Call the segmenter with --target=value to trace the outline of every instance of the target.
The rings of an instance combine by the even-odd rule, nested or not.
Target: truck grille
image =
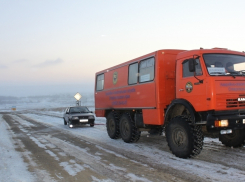
[[[88,116],[79,116],[79,119],[88,119]]]
[[[237,97],[236,99],[226,99],[226,106],[227,108],[231,108],[236,107],[237,108],[241,107],[245,107],[245,101],[238,101]]]
[[[245,101],[238,101],[238,98],[245,98],[245,95],[243,94],[244,95],[228,94],[226,95],[217,95],[217,105],[218,109],[232,108],[237,109],[245,108]]]

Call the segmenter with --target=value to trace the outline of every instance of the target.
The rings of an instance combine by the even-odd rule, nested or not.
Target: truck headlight
[[[89,119],[94,119],[94,116],[92,115],[87,118]]]
[[[72,117],[73,120],[77,120],[80,119],[76,116]]]
[[[227,127],[229,124],[228,120],[215,120],[215,127]]]

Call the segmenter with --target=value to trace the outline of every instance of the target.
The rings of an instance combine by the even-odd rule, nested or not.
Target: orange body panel
[[[143,112],[143,116],[144,124],[152,125],[153,122],[154,124],[155,125],[162,125],[163,123],[163,109],[144,109],[142,110]]]

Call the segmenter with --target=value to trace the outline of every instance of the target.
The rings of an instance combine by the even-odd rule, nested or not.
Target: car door
[[[69,106],[65,111],[64,116],[65,121],[68,122],[69,112],[69,108],[70,110]]]

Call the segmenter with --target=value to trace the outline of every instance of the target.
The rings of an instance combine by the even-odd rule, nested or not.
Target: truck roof
[[[199,48],[201,49],[190,50],[184,51],[179,53],[177,57],[177,59],[179,59],[185,57],[185,54],[189,56],[191,53],[192,55],[191,51],[192,53],[193,51],[193,55],[199,53],[199,54],[212,53],[217,53],[232,54],[245,55],[245,53],[243,52],[241,52],[230,50],[226,48],[220,48],[214,47],[216,48],[207,49]]]

